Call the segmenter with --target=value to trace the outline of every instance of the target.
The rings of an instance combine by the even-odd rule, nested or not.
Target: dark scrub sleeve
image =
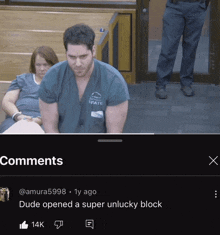
[[[112,84],[111,84],[109,89],[107,102],[107,106],[115,106],[120,104],[130,99],[128,90],[127,83],[125,81],[123,77],[114,76],[116,77],[113,80]]]
[[[39,97],[41,100],[47,103],[53,103],[58,102],[58,98],[57,91],[58,93],[57,82],[57,75],[52,71],[48,71],[48,72],[44,77],[40,85],[39,92],[38,90]]]

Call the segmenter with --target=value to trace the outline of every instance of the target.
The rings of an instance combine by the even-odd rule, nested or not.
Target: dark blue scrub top
[[[129,99],[129,94],[126,82],[121,74],[112,66],[103,62],[94,59],[94,69],[84,93],[80,102],[79,99],[79,95],[74,73],[69,66],[67,61],[60,62],[49,69],[41,83],[39,91],[39,98],[47,103],[58,103],[59,121],[58,128],[60,133],[106,133],[105,116],[105,111],[108,106],[115,106]]]

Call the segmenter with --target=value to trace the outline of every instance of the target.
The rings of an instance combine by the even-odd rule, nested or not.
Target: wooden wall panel
[[[118,68],[121,71],[131,71],[131,61],[132,57],[131,52],[132,47],[131,40],[131,15],[128,15],[122,14],[120,15],[119,16],[119,44],[118,48],[119,50],[118,55],[119,53],[119,58],[118,63],[119,61]]]
[[[35,48],[43,45],[52,47],[56,53],[60,61],[66,60],[65,51],[63,44],[63,34],[66,28],[78,23],[84,23],[92,27],[96,34],[95,44],[97,45],[103,33],[100,32],[100,28],[108,29],[108,23],[114,13],[98,13],[90,12],[92,13],[78,12],[67,12],[51,11],[36,11],[0,10],[0,81],[10,81],[14,79],[17,74],[25,73],[29,71],[30,57]]]

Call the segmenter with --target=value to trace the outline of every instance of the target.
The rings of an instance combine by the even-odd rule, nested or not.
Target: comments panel
[[[9,231],[12,230],[19,234],[24,234],[24,230],[33,233],[41,233],[46,234],[55,232],[63,234],[63,232],[87,234],[93,233],[98,234],[104,234],[109,231],[118,234],[125,232],[134,231],[146,234],[152,230],[153,234],[170,233],[183,231],[189,234],[198,234],[205,231],[205,234],[217,234],[219,231],[219,218],[218,214],[220,209],[219,190],[219,176],[185,176],[180,176],[68,176],[19,176],[21,177],[8,176],[0,177],[0,209],[2,214],[0,223],[1,229]]]

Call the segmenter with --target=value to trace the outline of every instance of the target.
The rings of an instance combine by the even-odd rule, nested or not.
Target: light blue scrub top
[[[80,102],[79,95],[74,73],[69,66],[67,61],[60,62],[49,69],[42,81],[40,86],[39,93],[40,99],[47,103],[58,103],[59,121],[58,128],[60,133],[106,133],[105,117],[105,113],[107,106],[115,106],[129,99],[129,94],[127,84],[120,72],[110,65],[94,59],[94,69],[84,93]]]

